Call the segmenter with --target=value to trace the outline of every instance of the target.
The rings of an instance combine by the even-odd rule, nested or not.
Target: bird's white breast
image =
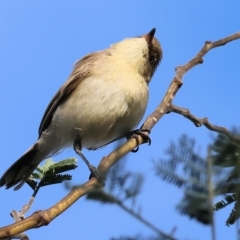
[[[93,149],[97,148],[119,137],[123,137],[137,126],[141,120],[145,112],[148,100],[148,86],[142,77],[137,74],[126,74],[120,71],[115,80],[106,74],[102,76],[93,76],[83,80],[67,101],[56,110],[53,118],[52,125],[56,130],[57,137],[62,143],[64,147],[72,146],[77,134],[76,128],[81,128],[81,138],[83,147]]]

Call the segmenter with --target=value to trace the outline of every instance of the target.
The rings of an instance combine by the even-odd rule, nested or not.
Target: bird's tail
[[[39,143],[37,142],[26,152],[11,166],[9,168],[3,175],[0,180],[0,187],[4,186],[5,185],[7,189],[12,187],[17,184],[19,184],[13,190],[17,190],[21,188],[21,187],[30,176],[33,171],[37,168],[41,161],[47,157],[48,153],[44,152],[42,152],[39,148]]]

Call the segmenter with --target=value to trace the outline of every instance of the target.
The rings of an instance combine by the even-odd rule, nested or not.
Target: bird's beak
[[[148,44],[148,45],[152,45],[153,40],[155,32],[156,32],[156,28],[154,28],[147,34],[143,35],[143,36],[146,40]]]

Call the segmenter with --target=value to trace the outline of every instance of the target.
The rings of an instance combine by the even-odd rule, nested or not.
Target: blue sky
[[[58,89],[67,78],[75,61],[90,52],[106,48],[111,44],[128,37],[144,34],[156,27],[156,36],[161,43],[164,53],[163,60],[150,85],[150,100],[145,117],[152,112],[161,100],[174,75],[174,67],[185,63],[197,53],[206,40],[217,40],[240,30],[240,1],[209,0],[155,1],[53,1],[2,1],[0,3],[0,107],[1,111],[0,138],[1,162],[0,175],[35,142],[40,121],[47,104]],[[175,114],[168,114],[156,125],[151,134],[152,144],[149,148],[146,144],[142,146],[137,154],[128,154],[127,169],[144,173],[145,183],[138,204],[142,206],[142,215],[166,232],[170,232],[175,225],[177,227],[176,238],[181,239],[210,239],[210,229],[177,214],[174,208],[180,199],[182,192],[156,178],[152,169],[152,160],[162,157],[171,140],[177,140],[181,134],[186,133],[198,141],[200,152],[205,155],[207,145],[210,141],[210,132],[203,127],[197,128],[189,121]],[[208,117],[211,122],[229,128],[240,123],[239,104],[240,81],[239,77],[240,55],[240,39],[223,47],[212,50],[204,59],[204,63],[188,72],[184,78],[184,83],[174,100],[174,104],[190,109],[192,113],[199,117]],[[114,206],[105,206],[82,198],[48,226],[27,232],[32,239],[108,239],[112,236],[143,234],[147,236],[152,234],[151,230]],[[18,210],[28,201],[32,193],[30,188],[26,185],[19,191],[0,189],[1,202],[0,207],[0,227],[12,223],[9,213],[14,209]],[[68,193],[62,185],[42,188],[29,213],[41,209],[47,209]],[[225,227],[225,221],[231,208],[216,213],[217,240],[235,239],[235,227]],[[73,183],[84,183],[88,178],[89,172],[84,164],[80,161],[79,166],[73,173]],[[102,157],[110,152],[115,144],[94,152],[83,151],[95,166]],[[53,159],[59,160],[77,155],[71,150],[67,150]]]

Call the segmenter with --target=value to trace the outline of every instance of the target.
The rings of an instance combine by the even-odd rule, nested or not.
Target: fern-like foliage
[[[206,157],[201,156],[196,150],[196,145],[195,140],[190,138],[186,134],[180,137],[177,143],[172,142],[166,152],[168,157],[165,161],[161,159],[154,163],[154,169],[157,176],[166,181],[184,190],[184,195],[181,201],[176,207],[177,211],[181,214],[189,216],[204,224],[211,224],[212,220],[212,213],[215,209],[212,205],[212,198],[209,194],[213,192],[214,196],[218,194],[228,193],[229,188],[226,184],[226,180],[229,172],[219,166],[212,166],[215,160],[216,152],[210,156]],[[209,176],[209,163],[211,163],[211,176]]]
[[[34,191],[34,195],[36,195],[40,187],[43,187],[49,185],[61,183],[64,181],[68,181],[72,179],[72,176],[68,174],[61,174],[61,173],[75,169],[77,166],[77,159],[75,158],[68,158],[70,159],[63,160],[59,162],[55,162],[51,159],[47,159],[42,166],[38,166],[34,172],[32,173],[30,177],[26,182]]]
[[[214,152],[214,158],[215,164],[216,166],[227,167],[234,167],[236,173],[232,178],[236,177],[239,178],[239,170],[237,172],[236,167],[239,169],[240,163],[240,145],[236,142],[231,141],[225,134],[220,133],[217,136],[214,140],[212,145],[213,147],[212,148]],[[231,133],[240,138],[240,128],[232,128]]]
[[[212,204],[209,200],[209,198],[207,194],[202,192],[192,191],[192,189],[188,191],[187,190],[185,191],[184,196],[181,201],[177,204],[176,208],[179,213],[183,215],[187,215],[191,218],[195,218],[198,221],[204,224],[208,224],[211,223],[212,217],[211,213],[212,215],[211,207],[212,209]]]
[[[224,169],[228,169],[228,173],[226,178],[226,182],[223,186],[225,197],[214,205],[215,210],[219,210],[225,207],[230,204],[235,203],[230,214],[226,221],[226,225],[234,224],[237,219],[239,219],[240,213],[240,208],[239,210],[240,202],[240,148],[239,141],[231,141],[226,135],[222,134],[218,134],[214,140],[212,146],[213,144],[213,152],[214,164]],[[232,128],[231,132],[236,138],[240,139],[240,128]]]

